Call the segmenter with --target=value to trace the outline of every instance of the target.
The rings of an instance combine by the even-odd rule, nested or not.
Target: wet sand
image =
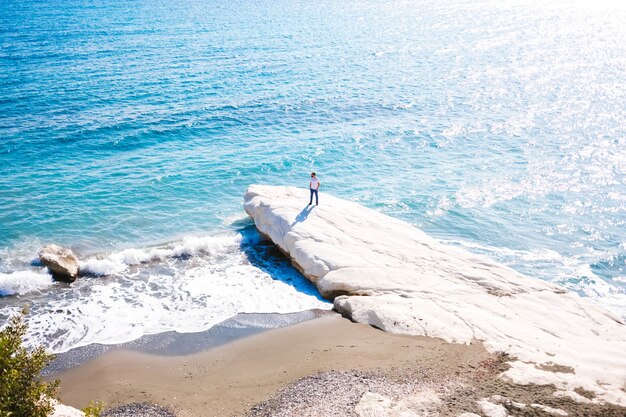
[[[148,402],[166,407],[180,417],[249,415],[254,416],[377,415],[376,406],[417,411],[424,415],[458,416],[463,412],[481,413],[480,399],[489,398],[496,406],[505,408],[514,416],[516,406],[522,415],[551,415],[529,404],[536,403],[566,410],[572,415],[623,416],[626,409],[607,406],[577,404],[568,399],[552,397],[553,386],[515,386],[499,378],[498,374],[506,368],[506,356],[489,354],[480,343],[465,345],[451,344],[439,339],[392,334],[333,315],[318,318],[287,327],[262,332],[207,350],[185,355],[164,355],[124,350],[111,350],[85,364],[55,375],[61,382],[61,401],[81,409],[91,400],[101,400],[109,407],[135,402]]]

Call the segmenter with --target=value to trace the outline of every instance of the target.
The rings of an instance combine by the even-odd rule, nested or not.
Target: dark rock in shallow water
[[[79,271],[79,262],[77,258],[71,250],[57,245],[47,245],[40,250],[39,255],[41,263],[47,267],[55,280],[67,282],[73,282],[78,277]]]
[[[132,403],[119,406],[104,411],[101,415],[101,417],[176,417],[176,415],[170,411],[160,406],[143,402],[144,403]]]

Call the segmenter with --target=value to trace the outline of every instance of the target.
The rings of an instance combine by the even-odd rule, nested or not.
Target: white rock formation
[[[493,403],[485,399],[481,399],[478,403],[483,413],[487,417],[509,417],[505,407],[499,404]]]
[[[40,250],[39,255],[40,261],[48,268],[55,279],[60,281],[73,282],[77,277],[79,273],[79,261],[70,249],[51,244],[44,247]]]
[[[567,412],[561,409],[551,407],[539,404],[530,404],[531,407],[539,409],[547,413],[557,416],[568,416]]]
[[[490,352],[504,351],[518,358],[504,375],[518,383],[554,383],[563,395],[578,387],[594,392],[601,399],[626,406],[626,326],[621,319],[590,302],[549,283],[522,275],[485,257],[442,244],[411,225],[354,203],[322,194],[319,207],[308,206],[308,189],[254,185],[246,191],[244,208],[253,219],[259,231],[270,238],[317,287],[323,296],[334,300],[335,308],[355,321],[370,324],[389,332],[439,337],[451,342],[468,343],[480,339]]]
[[[355,412],[358,417],[420,417],[420,416],[403,405],[395,403],[390,399],[382,395],[370,392],[366,392],[358,403],[355,408]]]
[[[426,389],[413,393],[395,401],[378,393],[366,392],[362,397],[356,406],[354,411],[358,417],[421,417],[438,416],[437,408],[441,405],[441,400],[437,392],[430,389]]]
[[[65,405],[54,400],[55,407],[52,413],[48,417],[84,417],[85,413],[77,409],[70,406]]]

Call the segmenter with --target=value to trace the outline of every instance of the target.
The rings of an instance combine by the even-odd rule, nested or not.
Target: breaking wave
[[[179,241],[148,248],[130,248],[108,254],[97,254],[81,261],[81,270],[87,274],[70,285],[63,283],[54,283],[49,275],[40,271],[23,270],[0,275],[0,289],[4,295],[22,295],[35,291],[46,292],[45,297],[28,297],[29,310],[27,343],[43,343],[52,351],[59,352],[93,343],[113,344],[134,340],[144,335],[173,330],[180,332],[193,332],[205,330],[239,313],[288,313],[317,308],[329,309],[332,305],[321,298],[315,288],[291,266],[289,260],[280,255],[273,246],[262,241],[256,231],[248,230],[243,233],[231,233],[213,236],[188,236]],[[16,305],[15,297],[2,297],[0,301],[7,306]],[[15,310],[4,308],[1,319],[6,317]]]

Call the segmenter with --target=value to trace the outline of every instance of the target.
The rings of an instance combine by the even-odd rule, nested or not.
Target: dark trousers
[[[316,189],[310,189],[310,200],[309,205],[312,204],[313,196],[314,195],[315,195],[316,201],[316,205],[319,203],[318,198],[318,190]]]

